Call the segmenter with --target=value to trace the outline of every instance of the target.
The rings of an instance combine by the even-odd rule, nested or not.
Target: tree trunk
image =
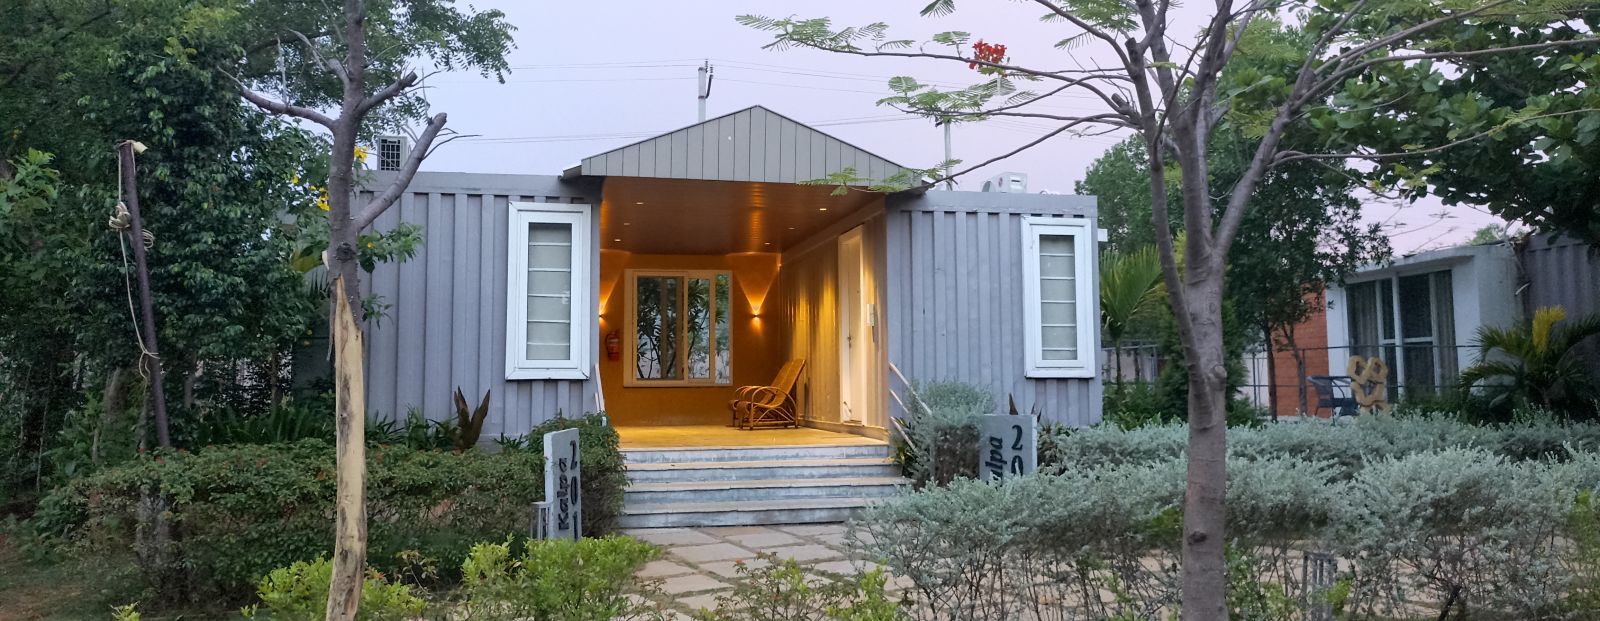
[[[1189,428],[1188,461],[1184,507],[1182,565],[1182,600],[1181,618],[1185,621],[1213,621],[1227,619],[1224,545],[1226,473],[1226,375],[1221,318],[1222,285],[1221,270],[1198,269],[1191,263],[1187,276],[1186,305],[1192,328],[1186,340],[1191,341],[1187,349]]]
[[[359,605],[365,564],[367,532],[365,504],[364,395],[363,335],[347,296],[343,276],[334,279],[334,310],[331,327],[335,366],[337,436],[336,442],[337,500],[333,565],[326,619],[346,621],[354,619]]]
[[[1306,352],[1299,347],[1299,339],[1294,336],[1294,323],[1283,326],[1283,337],[1290,348],[1290,354],[1294,356],[1294,390],[1299,396],[1299,410],[1294,411],[1295,416],[1306,416]]]
[[[1113,350],[1115,358],[1115,373],[1118,393],[1123,395],[1123,387],[1125,380],[1123,373],[1123,350],[1121,340],[1118,339],[1113,342]]]
[[[195,405],[195,392],[196,384],[201,375],[201,370],[200,363],[191,356],[184,377],[182,384],[182,402],[185,409],[192,411]]]
[[[1278,402],[1278,389],[1276,373],[1277,369],[1275,354],[1278,350],[1274,340],[1272,327],[1269,323],[1262,326],[1262,331],[1265,340],[1267,385],[1268,389],[1269,410],[1275,423],[1279,417]]]
[[[104,394],[101,400],[101,411],[100,420],[95,432],[91,450],[91,462],[97,466],[101,463],[101,447],[116,418],[120,416],[126,405],[126,392],[124,384],[124,370],[120,367],[115,367],[109,372]]]

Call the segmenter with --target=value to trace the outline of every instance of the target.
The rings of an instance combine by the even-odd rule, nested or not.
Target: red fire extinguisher
[[[620,360],[620,337],[617,331],[613,330],[605,336],[605,346],[608,359],[612,361]]]

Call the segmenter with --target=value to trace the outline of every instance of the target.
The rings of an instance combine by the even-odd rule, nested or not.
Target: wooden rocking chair
[[[744,429],[753,429],[759,426],[774,427],[797,426],[797,403],[792,393],[805,364],[803,358],[787,361],[769,386],[746,386],[738,388],[729,404],[732,415],[732,426]]]

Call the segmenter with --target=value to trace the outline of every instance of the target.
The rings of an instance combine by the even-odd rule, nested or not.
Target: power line
[[[538,79],[508,79],[504,83],[540,83],[603,82],[629,82],[652,81],[671,81],[694,80],[694,77],[620,77],[616,78],[560,78]],[[484,85],[499,86],[500,82],[491,82],[479,81],[461,82],[445,81],[434,83],[452,86],[461,86]]]
[[[553,68],[559,69],[568,68],[588,68],[601,69],[612,68],[647,67],[697,66],[702,59],[698,58],[684,59],[597,62],[593,63],[565,63],[524,65],[510,66],[509,68],[515,70]]]
[[[664,131],[639,131],[596,134],[582,134],[504,137],[472,137],[460,139],[464,142],[508,144],[585,141],[655,137],[668,132]],[[812,127],[820,127],[893,122],[909,120],[919,120],[919,117],[904,115],[847,117],[806,124]]]

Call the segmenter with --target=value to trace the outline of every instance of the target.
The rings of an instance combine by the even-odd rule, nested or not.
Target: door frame
[[[838,241],[837,284],[838,290],[836,327],[839,341],[839,419],[842,424],[866,424],[868,420],[866,389],[870,332],[866,329],[867,299],[865,287],[866,257],[864,238],[864,226],[858,225],[841,234]]]

